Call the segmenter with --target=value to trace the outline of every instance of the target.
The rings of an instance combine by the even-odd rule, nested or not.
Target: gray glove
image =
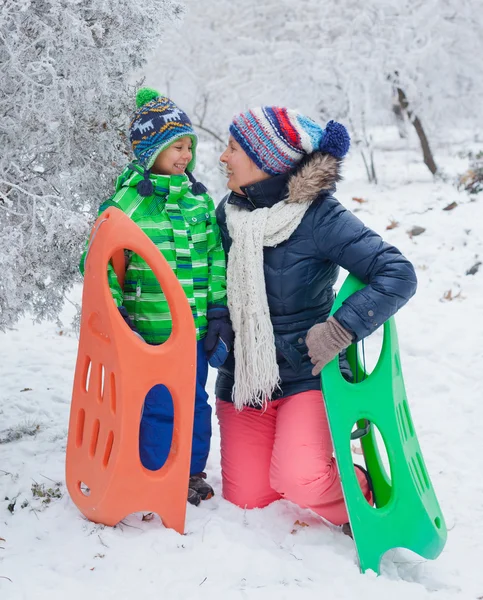
[[[306,339],[306,343],[311,361],[315,366],[312,371],[313,376],[318,375],[326,364],[328,364],[334,357],[351,344],[352,340],[352,335],[345,329],[340,324],[334,317],[329,317],[327,321],[323,323],[314,325],[308,332]]]

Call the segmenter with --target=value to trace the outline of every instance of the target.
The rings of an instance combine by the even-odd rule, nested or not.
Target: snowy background
[[[5,117],[0,132],[0,424],[0,598],[4,600],[165,598],[174,599],[352,599],[360,596],[375,599],[483,600],[483,455],[482,451],[483,271],[483,196],[457,187],[460,174],[467,172],[473,155],[483,150],[481,119],[483,33],[480,0],[410,0],[404,6],[389,0],[339,0],[268,3],[188,0],[186,13],[176,26],[169,20],[182,14],[171,0],[98,0],[95,8],[69,0],[5,0],[0,17],[0,113]],[[232,113],[258,103],[277,103],[297,108],[323,123],[333,117],[347,124],[354,140],[336,197],[413,261],[420,282],[417,294],[396,317],[408,399],[423,454],[449,530],[447,546],[437,561],[427,561],[405,550],[391,550],[383,560],[380,577],[359,574],[353,542],[312,514],[282,500],[262,510],[243,511],[221,499],[217,418],[207,472],[217,495],[197,507],[188,506],[185,536],[165,529],[157,516],[134,513],[113,529],[87,522],[69,499],[65,486],[65,447],[78,337],[73,322],[82,286],[73,279],[86,234],[125,157],[121,130],[127,123],[133,83],[141,79],[167,93],[193,117],[201,137],[197,174],[219,201],[225,186],[217,165]],[[426,168],[412,119],[420,117],[437,166],[436,178]],[[149,48],[139,40],[153,39],[159,29],[163,43],[147,63]],[[378,356],[380,334],[366,340],[366,351],[373,363]],[[399,88],[410,101],[409,111],[395,120]],[[211,371],[208,388],[212,402],[215,372]],[[55,319],[60,310],[59,320],[37,322],[34,317]],[[155,19],[145,20],[160,5]]]
[[[387,240],[397,245],[415,263],[419,280],[419,292],[397,316],[404,373],[411,410],[427,466],[450,531],[445,549],[437,561],[426,561],[404,550],[389,551],[383,562],[381,577],[359,575],[353,541],[328,527],[313,515],[283,500],[263,509],[245,511],[224,501],[220,496],[219,441],[216,419],[208,473],[217,495],[199,507],[188,506],[185,536],[163,528],[158,518],[143,522],[143,514],[131,515],[113,530],[85,521],[66,493],[64,481],[65,447],[77,338],[69,326],[72,308],[68,303],[62,315],[65,326],[35,325],[27,317],[3,336],[0,353],[0,502],[0,547],[0,588],[2,599],[129,598],[141,593],[144,598],[298,599],[371,597],[376,600],[415,598],[476,600],[483,596],[483,504],[483,464],[480,429],[483,418],[481,363],[482,356],[483,269],[472,275],[465,274],[483,256],[483,205],[448,183],[433,182],[430,173],[416,161],[417,152],[406,143],[401,149],[395,129],[380,132],[378,157],[382,181],[377,188],[366,183],[362,160],[356,155],[346,160],[346,178],[336,196],[372,227],[384,233]],[[464,167],[457,155],[463,139],[440,149],[440,157],[449,173]],[[31,492],[35,483],[58,492],[49,504]],[[377,354],[378,342],[367,339],[367,354]],[[426,230],[412,239],[408,232],[418,225]],[[212,370],[209,386],[212,401],[215,374]],[[75,289],[72,297],[79,299],[80,289]],[[454,202],[458,205],[451,210],[443,210]],[[386,230],[393,221],[399,225]]]

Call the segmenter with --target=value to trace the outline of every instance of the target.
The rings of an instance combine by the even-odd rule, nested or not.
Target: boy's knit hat
[[[270,175],[276,175],[287,172],[294,168],[303,157],[316,151],[329,154],[341,159],[347,154],[350,146],[350,137],[345,127],[334,121],[329,121],[324,129],[309,118],[294,110],[286,108],[270,106],[266,106],[252,109],[235,117],[229,128],[230,133],[259,168]]]
[[[130,139],[133,151],[140,164],[147,169],[151,168],[160,152],[170,146],[175,140],[188,135],[192,140],[192,159],[186,168],[190,173],[194,170],[196,162],[196,156],[197,136],[187,115],[168,98],[151,88],[141,88],[137,93],[136,98],[137,110],[133,113],[130,125]]]

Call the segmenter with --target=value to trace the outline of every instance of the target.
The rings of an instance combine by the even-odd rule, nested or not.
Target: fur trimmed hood
[[[342,179],[341,172],[342,160],[331,155],[319,152],[314,152],[306,157],[290,177],[287,184],[288,194],[287,192],[286,203],[310,203],[314,201],[322,191],[331,191],[335,189],[336,183]]]
[[[238,206],[251,211],[258,208],[269,208],[278,202],[295,203],[311,203],[323,193],[333,193],[336,188],[336,183],[342,179],[341,174],[342,159],[337,158],[330,154],[319,152],[314,152],[304,157],[294,170],[242,187],[242,195],[231,191],[225,199],[229,204]]]

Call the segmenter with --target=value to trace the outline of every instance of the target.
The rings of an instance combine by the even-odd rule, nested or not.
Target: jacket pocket
[[[275,333],[275,346],[278,353],[287,361],[294,372],[298,372],[301,368],[303,356],[295,347],[280,336]]]
[[[206,255],[208,250],[207,227],[207,222],[209,219],[209,212],[200,212],[195,215],[188,218],[189,226],[189,233],[195,252],[200,255]]]

